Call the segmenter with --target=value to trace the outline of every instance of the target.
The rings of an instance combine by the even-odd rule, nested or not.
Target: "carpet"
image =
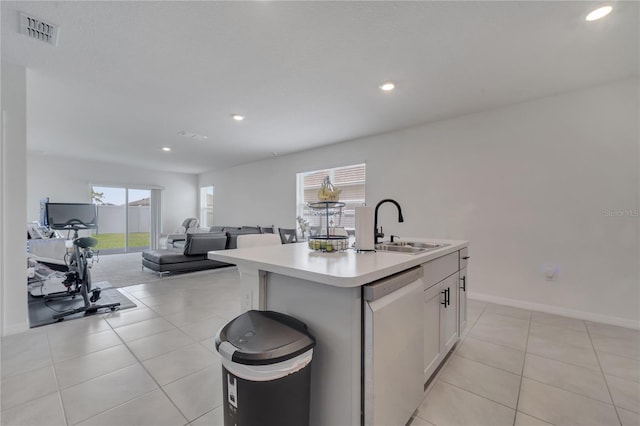
[[[37,327],[61,321],[62,319],[53,319],[54,315],[60,312],[70,310],[84,306],[84,302],[80,294],[74,298],[66,297],[45,301],[45,296],[34,296],[30,293],[28,296],[28,305],[30,328]],[[96,303],[99,304],[120,303],[120,306],[115,309],[119,310],[132,308],[137,306],[116,288],[112,287],[108,282],[104,281],[93,284],[93,288],[99,287],[101,289],[100,298]],[[110,312],[110,308],[103,308],[94,313],[85,312],[81,312],[63,317],[64,321],[67,321],[88,316]]]

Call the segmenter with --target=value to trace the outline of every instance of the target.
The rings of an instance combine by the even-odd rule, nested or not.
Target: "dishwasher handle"
[[[423,277],[424,273],[424,270],[422,266],[418,266],[411,269],[396,274],[367,285],[363,286],[363,297],[365,301],[371,302],[381,298]]]

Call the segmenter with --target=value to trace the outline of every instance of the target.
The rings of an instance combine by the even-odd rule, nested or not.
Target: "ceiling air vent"
[[[47,43],[56,46],[59,31],[59,27],[23,13],[20,13],[20,31],[21,33],[30,37]]]
[[[188,138],[194,139],[196,140],[203,141],[208,139],[208,137],[204,135],[195,134],[195,133],[184,130],[179,132],[178,131],[178,135]]]

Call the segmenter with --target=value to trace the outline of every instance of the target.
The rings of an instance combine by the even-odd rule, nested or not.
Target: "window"
[[[200,226],[205,227],[209,227],[213,226],[213,200],[214,186],[206,186],[200,188]]]
[[[334,219],[334,226],[349,229],[355,229],[355,207],[365,204],[365,187],[366,167],[364,164],[300,173],[297,176],[297,217],[301,217],[308,221],[311,228],[311,234],[320,229],[320,217],[314,214],[306,207],[307,203],[318,201],[317,192],[321,187],[324,179],[328,176],[335,187],[342,190],[339,201],[346,203],[341,215],[337,215]]]

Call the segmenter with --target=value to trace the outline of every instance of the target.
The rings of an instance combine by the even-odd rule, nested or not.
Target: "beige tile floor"
[[[460,341],[445,364],[431,384],[414,420],[413,425],[579,425],[600,426],[611,425],[640,426],[640,331],[470,300],[468,306],[468,325]]]
[[[239,313],[239,278],[235,267],[221,270],[170,277],[121,289],[137,304],[137,308],[47,326],[1,339],[1,425],[190,425],[197,426],[222,424],[221,365],[212,340],[219,327]],[[412,425],[640,425],[640,332],[471,300],[468,305],[469,324],[456,348],[433,382],[413,421]]]

